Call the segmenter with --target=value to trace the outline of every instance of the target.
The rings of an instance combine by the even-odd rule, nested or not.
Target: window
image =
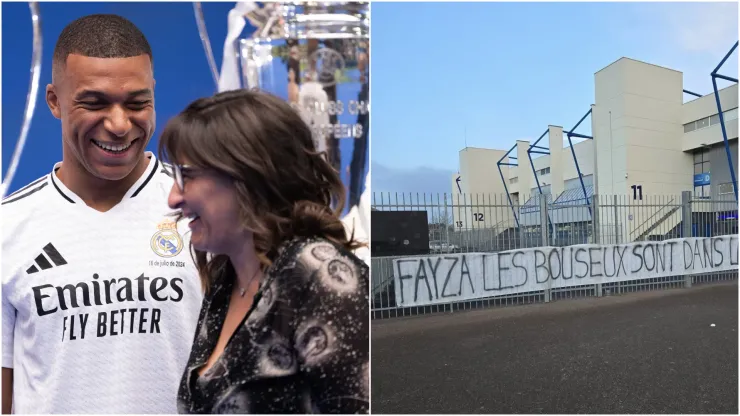
[[[702,148],[694,154],[694,174],[710,173],[710,158],[709,149],[705,148]],[[694,197],[698,199],[711,199],[711,192],[710,185],[705,185],[694,186]]]
[[[545,175],[550,173],[550,167],[546,167],[548,168],[541,169],[539,172],[540,176]]]
[[[705,173],[711,173],[710,168],[710,160],[709,149],[703,148],[694,154],[694,175]],[[699,188],[700,187],[695,187],[695,190]]]
[[[694,163],[701,163],[703,160],[703,155],[705,152],[701,150],[700,150],[695,153],[694,154]]]
[[[698,151],[698,152],[694,154],[695,173],[710,173],[709,167],[710,157],[709,153],[709,149],[703,148]],[[701,165],[700,168],[695,167],[698,165]]]
[[[706,117],[699,120],[693,121],[684,125],[684,133],[688,133],[693,131],[720,124],[720,118],[718,113],[709,117]],[[723,112],[723,117],[725,122],[738,119],[738,108],[734,108]]]
[[[707,160],[707,162],[699,163],[695,164],[695,174],[706,173],[711,173],[710,170],[710,164]]]
[[[514,178],[510,178],[510,184],[514,184],[518,182],[518,177],[512,177]]]
[[[704,185],[702,186],[698,186],[694,187],[694,197],[698,199],[710,199],[711,197],[711,192],[710,185]]]
[[[718,188],[718,193],[719,195],[732,194],[733,192],[733,187],[732,183],[723,183],[725,184],[720,184]]]
[[[728,110],[724,112],[724,117],[725,121],[733,120],[738,119],[738,108],[733,108],[735,109]]]

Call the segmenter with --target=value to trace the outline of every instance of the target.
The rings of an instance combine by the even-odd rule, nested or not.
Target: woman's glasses
[[[184,191],[184,182],[183,171],[187,171],[192,169],[192,167],[188,165],[173,164],[174,178],[177,185],[181,193]]]

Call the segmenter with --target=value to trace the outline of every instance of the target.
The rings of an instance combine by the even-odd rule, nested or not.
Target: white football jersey
[[[14,369],[13,407],[15,413],[177,413],[176,393],[189,356],[202,299],[201,286],[189,248],[189,231],[186,224],[175,225],[166,202],[173,182],[164,166],[148,151],[150,161],[147,170],[118,205],[105,213],[94,210],[62,184],[56,174],[59,162],[52,172],[6,198],[2,203],[3,232],[2,293],[2,366]]]

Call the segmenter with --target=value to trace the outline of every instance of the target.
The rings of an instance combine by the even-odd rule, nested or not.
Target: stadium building
[[[685,92],[682,72],[622,57],[594,74],[595,100],[577,128],[572,128],[571,137],[581,141],[569,146],[567,132],[561,125],[542,126],[543,134],[537,142],[518,141],[509,149],[464,148],[459,155],[460,171],[452,177],[452,219],[456,232],[486,231],[502,242],[531,234],[537,240],[542,219],[540,198],[544,198],[554,243],[561,238],[572,244],[593,242],[593,224],[597,223],[601,243],[622,243],[644,240],[658,240],[681,236],[682,212],[682,193],[690,190],[693,200],[701,203],[692,204],[692,214],[713,218],[704,225],[693,224],[692,235],[699,236],[737,233],[737,205],[715,95],[697,96],[684,103]],[[718,91],[734,170],[738,173],[738,86],[734,85]],[[599,221],[594,222],[593,195],[597,195]],[[577,133],[590,123],[592,136]]]

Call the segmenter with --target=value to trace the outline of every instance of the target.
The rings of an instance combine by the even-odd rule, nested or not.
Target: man
[[[18,413],[176,413],[176,392],[189,354],[202,297],[197,272],[190,256],[186,230],[175,224],[165,201],[173,183],[162,163],[144,149],[155,131],[153,62],[150,45],[142,33],[128,20],[115,15],[92,15],[75,20],[62,31],[53,53],[52,83],[46,87],[46,101],[53,115],[62,121],[63,159],[50,172],[2,201],[3,233],[2,296],[3,318],[3,411]]]

